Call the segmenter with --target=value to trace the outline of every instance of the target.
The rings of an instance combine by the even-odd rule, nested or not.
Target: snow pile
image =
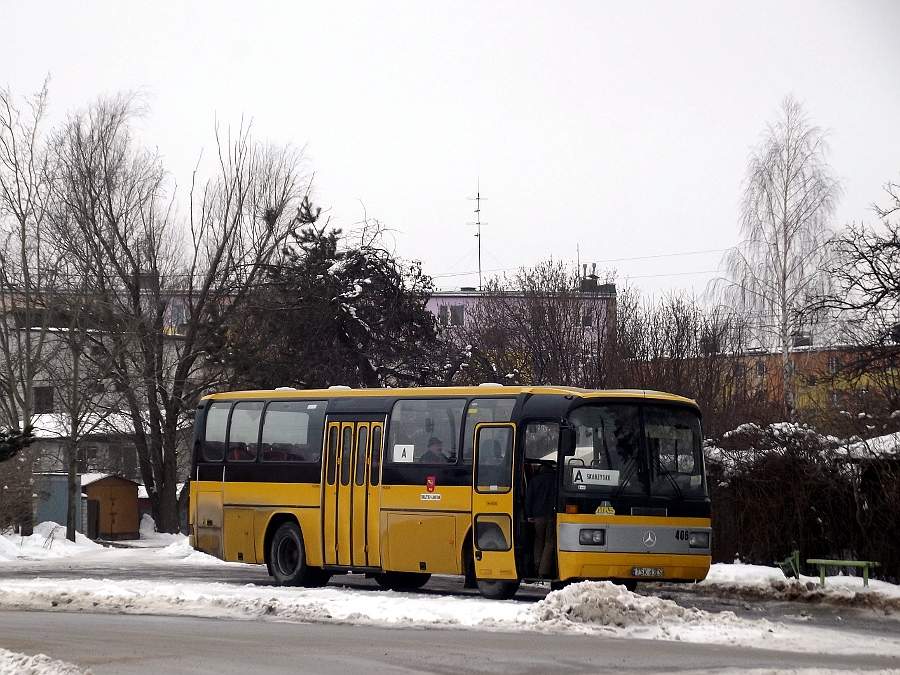
[[[671,601],[639,595],[611,582],[582,582],[570,585],[559,591],[551,592],[546,598],[535,605],[532,611],[536,621],[551,625],[575,623],[617,627],[621,628],[645,625],[664,626],[668,623],[686,623],[694,615],[706,614],[698,610],[684,608]]]
[[[11,532],[7,532],[0,536],[0,561],[25,560],[39,560],[63,558],[82,552],[88,549],[100,549],[104,548],[77,531],[75,543],[70,541],[66,538],[66,528],[52,522],[43,522],[35,527],[32,534],[28,536],[15,535]]]
[[[782,640],[788,632],[785,626],[763,619],[752,621],[738,618],[733,612],[712,613],[692,608],[685,608],[672,601],[650,596],[644,596],[629,591],[624,587],[606,581],[577,583],[550,594],[531,609],[531,615],[539,629],[547,629],[607,634],[611,636],[679,640],[690,637],[692,641],[704,641],[702,633],[715,625],[719,637],[716,641],[749,644],[754,636],[778,633]]]
[[[697,592],[720,597],[739,597],[749,601],[762,600],[775,600],[822,604],[839,607],[875,610],[888,615],[900,612],[900,586],[872,578],[865,587],[863,577],[843,574],[826,577],[825,586],[821,586],[818,577],[801,575],[799,579],[787,578],[776,568],[753,565],[746,565],[737,560],[734,564],[716,564],[712,566],[706,579],[694,587]]]
[[[94,672],[90,669],[84,670],[73,664],[55,660],[43,654],[32,656],[13,652],[0,648],[0,673],[31,675],[90,675]]]

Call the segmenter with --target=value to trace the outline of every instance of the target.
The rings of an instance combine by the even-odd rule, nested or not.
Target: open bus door
[[[484,423],[476,426],[474,448],[472,505],[474,566],[477,583],[482,596],[496,598],[508,598],[514,595],[519,585],[519,576],[516,569],[513,519],[514,515],[513,474],[514,467],[513,452],[515,445],[515,425],[507,423]]]

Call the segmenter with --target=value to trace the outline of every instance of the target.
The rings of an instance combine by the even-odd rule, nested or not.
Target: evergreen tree
[[[19,452],[30,445],[34,440],[34,436],[30,427],[26,427],[23,431],[0,431],[0,462],[3,462],[15,456]]]
[[[419,262],[407,263],[395,257],[382,243],[383,228],[377,223],[368,222],[355,241],[348,241],[341,230],[315,224],[319,213],[306,201],[301,211],[303,216],[293,244],[285,249],[281,264],[270,267],[267,281],[256,289],[245,309],[230,326],[221,359],[232,368],[234,386],[253,387],[293,386],[311,388],[339,385],[366,387],[428,383],[434,380],[438,336],[435,318],[425,306],[432,292],[431,278],[423,274]]]

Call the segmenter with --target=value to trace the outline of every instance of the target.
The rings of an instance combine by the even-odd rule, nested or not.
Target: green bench
[[[799,570],[800,558],[798,550],[794,550],[784,561],[775,561],[775,565],[781,568],[786,577],[791,578],[791,577],[799,579]]]
[[[819,569],[820,583],[824,588],[825,582],[825,571],[827,566],[863,568],[863,585],[868,587],[869,571],[872,568],[879,567],[881,563],[872,561],[855,561],[841,560],[819,559],[807,559],[806,564],[817,565]]]

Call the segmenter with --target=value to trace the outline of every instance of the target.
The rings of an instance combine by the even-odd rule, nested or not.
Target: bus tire
[[[289,521],[281,524],[277,529],[271,541],[269,558],[271,566],[271,573],[277,584],[284,586],[308,586],[315,576],[314,572],[306,566],[305,549],[301,530],[296,523]]]
[[[431,574],[427,573],[401,572],[388,572],[372,575],[377,584],[383,588],[396,591],[410,591],[419,589],[429,581]]]
[[[486,580],[482,579],[477,579],[477,585],[478,589],[482,596],[488,599],[505,600],[513,598],[518,590],[520,585],[519,581]]]

